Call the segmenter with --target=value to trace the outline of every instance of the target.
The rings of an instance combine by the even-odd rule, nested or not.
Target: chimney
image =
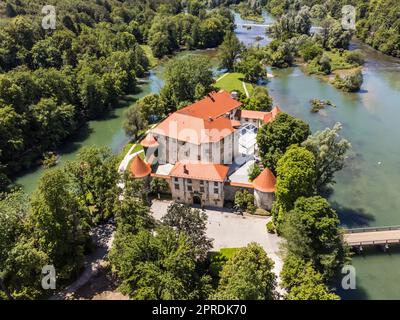
[[[186,163],[184,166],[184,174],[188,175],[189,174],[189,170],[187,168]]]

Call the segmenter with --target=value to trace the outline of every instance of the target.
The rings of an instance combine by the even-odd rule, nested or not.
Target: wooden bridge
[[[345,230],[344,241],[350,246],[361,246],[386,245],[400,243],[400,226],[389,226],[387,227],[377,227],[365,228],[349,229]]]

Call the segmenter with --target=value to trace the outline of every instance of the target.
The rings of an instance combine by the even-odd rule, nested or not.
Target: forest
[[[44,4],[52,4],[48,1],[11,0],[1,4],[0,59],[0,190],[5,188],[14,174],[37,163],[45,152],[55,151],[59,145],[90,120],[106,116],[110,110],[118,106],[120,97],[137,92],[139,79],[149,70],[150,64],[144,49],[148,45],[156,57],[161,58],[183,48],[190,49],[216,47],[222,42],[226,30],[232,30],[233,20],[229,11],[216,9],[206,13],[204,5],[188,6],[189,14],[183,14],[184,9],[180,1],[93,1],[72,0],[68,1],[54,1],[57,9],[57,26],[55,30],[45,30],[40,26],[44,15],[40,11]]]

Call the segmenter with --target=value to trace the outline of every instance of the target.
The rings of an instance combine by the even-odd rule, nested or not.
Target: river
[[[400,61],[383,55],[355,41],[351,47],[360,48],[365,52],[364,85],[359,93],[344,93],[314,76],[307,76],[297,67],[282,70],[276,69],[270,70],[275,76],[267,85],[275,103],[285,111],[308,122],[314,131],[333,126],[336,121],[343,124],[341,135],[352,143],[352,149],[345,169],[337,174],[333,193],[329,199],[338,212],[344,227],[400,225],[400,127],[398,123],[400,118]],[[337,291],[345,299],[400,299],[400,287],[396,284],[400,277],[400,250],[394,248],[387,254],[372,248],[366,255],[353,257],[352,262],[356,269],[357,279],[357,290]],[[93,121],[72,142],[68,142],[60,151],[62,163],[75,157],[81,147],[93,145],[110,147],[114,152],[119,152],[128,140],[122,129],[123,113],[129,107],[125,106],[114,110],[111,116],[103,120]],[[264,45],[271,40],[265,36],[263,27],[253,27],[249,30],[239,26],[236,31],[240,40],[247,45]],[[141,88],[141,93],[133,97],[137,99],[151,92],[158,92],[162,85],[161,73],[163,69],[161,65],[152,71]],[[15,181],[22,185],[28,193],[32,192],[44,170],[39,168],[26,173]],[[310,113],[309,101],[312,97],[332,101],[337,107],[330,107],[315,114]],[[216,66],[215,51],[197,52],[208,55]],[[273,18],[264,12],[265,24],[272,22]],[[237,24],[254,22],[246,21],[235,15]],[[189,54],[184,52],[180,56]]]

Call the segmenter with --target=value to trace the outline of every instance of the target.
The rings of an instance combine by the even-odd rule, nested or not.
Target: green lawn
[[[210,271],[212,275],[213,276],[217,278],[219,273],[228,260],[236,253],[239,248],[223,248],[219,250],[221,251],[215,252],[211,252],[209,253],[210,265]]]
[[[338,70],[351,69],[356,67],[355,65],[351,64],[346,61],[347,53],[345,50],[342,54],[338,50],[334,50],[332,51],[325,51],[324,54],[328,56],[331,60],[331,63],[332,71]],[[310,74],[323,74],[321,73],[323,72],[319,71],[318,59],[314,59],[314,60],[309,62],[306,67],[307,72]]]
[[[243,83],[244,75],[240,73],[229,73],[221,79],[221,75],[215,84],[215,85],[218,89],[222,89],[229,92],[236,91],[240,91],[244,93]],[[250,95],[252,95],[251,94],[253,90],[253,85],[245,82],[245,84]]]

